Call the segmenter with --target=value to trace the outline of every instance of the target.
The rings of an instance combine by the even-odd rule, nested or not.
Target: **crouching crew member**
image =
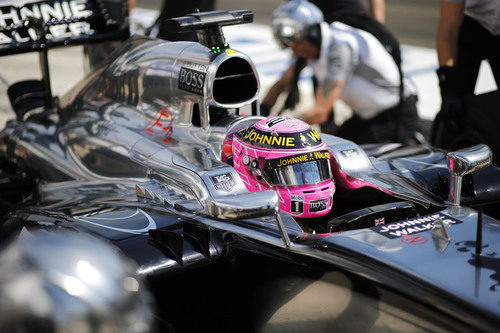
[[[307,60],[319,82],[314,105],[298,117],[310,124],[322,124],[327,122],[334,103],[338,98],[344,101],[353,110],[353,116],[331,134],[351,140],[357,143],[392,142],[414,143],[415,134],[419,128],[419,119],[416,106],[416,90],[407,79],[402,80],[397,65],[390,54],[374,36],[367,32],[339,22],[329,24],[323,21],[323,15],[317,7],[307,1],[293,0],[280,5],[273,13],[272,26],[275,38],[282,48],[291,48],[294,54]],[[268,106],[274,105],[279,95],[288,88],[293,79],[294,65],[293,63],[278,81],[271,87],[261,104]]]

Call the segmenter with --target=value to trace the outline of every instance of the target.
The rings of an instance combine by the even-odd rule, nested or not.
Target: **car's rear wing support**
[[[47,28],[42,20],[36,20],[36,25],[38,25],[39,36],[39,40],[41,44],[41,51],[39,51],[39,60],[41,69],[44,92],[45,107],[48,109],[52,109],[54,105],[51,86],[50,73],[48,59],[47,34]]]

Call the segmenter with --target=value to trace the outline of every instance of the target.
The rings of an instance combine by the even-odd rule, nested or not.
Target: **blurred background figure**
[[[500,8],[500,0],[440,0],[440,14],[436,42],[439,67],[436,72],[438,77],[441,96],[441,109],[434,121],[431,140],[431,144],[447,149],[458,149],[478,143],[484,143],[489,145],[497,159],[500,153],[500,135],[497,130],[500,125],[500,115],[497,107],[500,100],[500,93],[497,91],[475,96],[476,85],[482,60],[488,61],[498,90],[500,82]]]
[[[390,142],[414,143],[419,121],[416,105],[416,90],[408,81],[404,80],[400,69],[390,52],[378,39],[368,32],[337,22],[330,25],[323,21],[322,11],[309,2],[301,0],[292,0],[283,4],[274,11],[272,22],[273,33],[278,43],[283,47],[290,47],[296,56],[306,59],[319,81],[314,105],[299,117],[311,124],[326,124],[333,120],[331,109],[336,99],[342,99],[353,111],[354,115],[339,128],[327,132],[359,143]],[[296,64],[292,64],[284,74],[270,89],[262,102],[264,108],[273,106],[281,93],[289,88],[296,78]]]
[[[385,0],[370,0],[369,3],[369,7],[370,11],[375,19],[384,25],[385,21],[385,11],[386,13],[385,4]]]
[[[368,0],[368,9],[361,0],[311,0],[310,2],[317,6],[323,13],[325,22],[331,23],[334,21],[339,21],[343,22],[352,19],[351,16],[369,16],[383,24],[385,23],[385,0]]]
[[[167,19],[172,18],[185,16],[187,14],[193,13],[198,11],[202,12],[214,10],[216,0],[163,0],[163,2],[159,16],[156,22],[151,29],[151,35],[163,39],[171,41],[197,41],[196,33],[192,32],[173,33],[166,29],[164,23]]]
[[[463,96],[473,94],[475,88],[480,66],[482,60],[488,60],[498,87],[500,83],[500,0],[441,0],[440,7],[440,17],[437,35],[437,47],[439,67],[437,72],[442,95],[442,107],[446,108],[449,104],[453,104],[458,95]]]
[[[148,291],[135,274],[136,266],[110,246],[88,235],[65,232],[58,233],[36,232],[16,239],[0,252],[0,332],[48,332],[95,333],[150,332],[152,320],[151,298]]]
[[[401,78],[402,78],[401,58],[401,53],[399,41],[387,28],[383,23],[385,23],[385,0],[368,0],[369,11],[360,0],[339,0],[335,1],[327,0],[312,0],[310,2],[316,5],[322,12],[324,17],[324,21],[328,23],[341,22],[353,27],[366,31],[373,35],[382,44],[392,57],[396,65]],[[300,93],[298,90],[298,81],[300,73],[306,64],[306,60],[299,57],[296,62],[291,84],[288,89],[288,94],[284,102],[283,107],[280,113],[285,110],[293,110],[300,99]],[[334,108],[329,114],[328,120],[320,124],[322,132],[335,134],[338,127],[335,121]],[[403,82],[401,80],[400,85],[400,103],[402,103],[405,95]],[[262,109],[265,116],[270,113],[269,105],[263,103]],[[316,77],[313,77],[313,86],[317,87]]]
[[[329,23],[336,21],[349,20],[350,18],[344,16],[357,15],[365,15],[370,16],[382,24],[385,23],[385,0],[368,0],[368,9],[361,0],[311,0],[310,2],[317,6],[324,14],[324,20]]]
[[[332,23],[336,21],[371,32],[372,34],[382,36],[384,45],[391,43],[390,49],[399,52],[399,44],[396,39],[383,26],[385,19],[385,0],[369,0],[370,13],[360,0],[312,0],[310,2],[317,6],[323,13],[323,20],[328,23]],[[294,70],[292,82],[288,90],[288,94],[284,103],[282,111],[287,109],[292,110],[299,101],[300,95],[297,82],[300,74],[306,64],[305,59],[298,57]],[[334,116],[332,111],[327,122],[322,125],[322,131],[330,133],[335,129]],[[261,113],[266,116],[271,112],[269,105],[261,104]],[[313,77],[314,86],[316,86],[316,78]],[[376,30],[379,34],[374,34]]]
[[[151,27],[144,27],[146,35],[159,38],[170,41],[197,41],[197,37],[195,32],[182,32],[180,33],[168,31],[164,25],[165,21],[171,18],[184,16],[198,11],[202,12],[214,10],[215,6],[216,0],[163,0],[161,7],[159,16]],[[98,66],[121,42],[105,42],[103,43],[85,45],[84,52],[86,61],[85,64],[86,72],[90,72]],[[122,1],[124,5],[128,3],[128,9],[129,15],[136,5],[136,0],[115,0],[118,2]]]
[[[84,70],[87,74],[92,71],[100,65],[121,43],[120,41],[107,41],[109,42],[93,43],[84,44],[83,48],[84,58]],[[132,10],[135,8],[135,0],[114,0],[115,5],[115,14],[120,13],[119,15],[121,20],[128,19]],[[116,10],[121,6],[121,10]]]

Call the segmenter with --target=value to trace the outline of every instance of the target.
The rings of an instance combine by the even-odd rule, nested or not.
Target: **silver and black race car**
[[[500,323],[500,209],[500,170],[491,165],[491,152],[484,144],[451,153],[429,147],[392,144],[361,146],[337,137],[321,134],[331,156],[331,166],[336,187],[331,213],[319,220],[295,219],[279,209],[279,198],[274,191],[249,192],[235,168],[220,159],[226,137],[259,121],[259,79],[251,58],[227,45],[220,27],[253,21],[251,11],[197,13],[169,21],[172,30],[197,31],[200,42],[170,42],[136,35],[123,42],[106,60],[65,95],[57,99],[50,94],[50,79],[17,83],[8,90],[16,117],[0,133],[0,202],[1,212],[0,233],[2,242],[40,229],[47,232],[71,231],[90,234],[111,244],[138,265],[137,273],[149,281],[158,308],[157,315],[165,330],[190,331],[372,331],[496,331]],[[64,17],[47,22],[25,18],[30,23],[1,28],[0,34],[12,36],[12,42],[0,45],[2,55],[36,49],[44,56],[48,47],[91,40],[100,41],[124,37],[120,20],[101,21],[94,19],[107,1],[76,1],[77,6],[62,5],[73,1],[45,1],[50,17],[60,9]],[[48,36],[51,25],[67,25],[87,21],[86,30],[63,38]],[[99,24],[114,26],[116,35],[100,33]],[[10,5],[18,14],[35,11],[21,1],[26,10]],[[27,42],[15,38],[22,35],[39,37]],[[81,17],[71,17],[71,8],[79,11]]]

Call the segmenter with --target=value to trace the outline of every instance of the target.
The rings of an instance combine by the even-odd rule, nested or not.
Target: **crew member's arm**
[[[451,2],[450,0],[441,0],[440,7],[440,16],[437,34],[437,45],[438,61],[440,66],[454,66],[457,58],[457,46],[459,30],[463,19],[464,7],[464,1],[459,0]]]
[[[436,72],[438,77],[441,96],[442,98],[441,111],[453,114],[457,113],[457,110],[461,110],[463,107],[462,99],[459,92],[460,78],[456,65],[458,49],[458,38],[460,27],[462,23],[464,10],[464,0],[441,0],[440,7],[440,18],[438,26],[437,39],[437,48],[439,67]]]
[[[380,22],[380,23],[385,24],[385,15],[386,9],[385,4],[385,0],[370,0],[369,3],[369,7],[370,11],[375,19]]]
[[[299,118],[311,124],[323,124],[327,121],[329,116],[332,111],[334,103],[340,96],[343,90],[347,79],[352,73],[355,67],[357,56],[352,48],[346,42],[338,42],[330,45],[326,56],[327,60],[327,64],[325,68],[326,73],[317,73],[317,77],[324,77],[320,82],[319,86],[316,92],[315,103],[312,107],[304,112]]]
[[[293,63],[285,72],[279,80],[275,82],[273,86],[269,89],[266,95],[262,101],[261,104],[266,106],[270,108],[275,104],[277,99],[281,93],[288,89],[293,79],[294,67]]]
[[[316,93],[315,100],[315,104],[310,108],[300,115],[299,118],[305,121],[310,124],[320,124],[325,123],[328,119],[329,115],[332,110],[334,103],[340,95],[343,89],[346,80],[338,80],[334,81],[329,79],[327,79],[324,83],[320,84],[319,88]]]

